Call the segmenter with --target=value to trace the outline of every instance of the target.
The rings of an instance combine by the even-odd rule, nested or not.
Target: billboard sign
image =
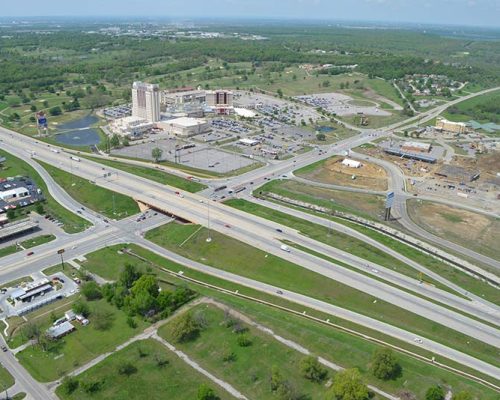
[[[37,123],[39,127],[47,128],[48,126],[48,122],[46,116],[43,112],[38,112],[36,118],[37,116]]]
[[[394,198],[395,196],[394,192],[389,192],[386,197],[386,201],[385,206],[387,208],[391,208],[394,202]]]

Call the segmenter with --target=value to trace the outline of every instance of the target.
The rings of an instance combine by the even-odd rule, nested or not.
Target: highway
[[[102,165],[84,159],[77,167],[72,167],[75,174],[90,180],[95,180],[99,185],[133,197],[143,202],[171,212],[180,217],[202,225],[207,225],[208,208],[210,208],[211,220],[211,228],[220,231],[244,242],[314,271],[366,292],[432,320],[437,320],[448,326],[488,343],[498,343],[499,338],[497,330],[429,302],[383,283],[374,281],[366,276],[344,268],[337,269],[330,263],[306,253],[296,251],[287,253],[280,250],[280,238],[276,233],[277,224],[230,208],[218,203],[211,203],[197,195],[185,193],[182,198],[175,195],[176,189],[167,187],[130,174],[108,168],[108,171],[116,172],[118,178],[107,182],[94,179],[102,173]],[[68,168],[70,162],[69,155],[62,153],[58,154],[49,150],[46,144],[39,144],[30,139],[20,136],[16,138],[4,135],[5,145],[9,147],[21,139],[29,144],[31,150],[36,152],[36,157],[61,168]],[[297,234],[286,238],[299,242],[305,241],[303,236]],[[226,228],[226,224],[232,225],[231,232]],[[462,299],[456,305],[460,310]],[[348,264],[353,258],[345,260]]]

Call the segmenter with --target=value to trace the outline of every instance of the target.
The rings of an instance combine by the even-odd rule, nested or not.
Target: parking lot
[[[151,154],[153,148],[157,147],[163,149],[163,161],[177,162],[182,165],[219,173],[227,173],[242,168],[246,167],[254,163],[254,161],[241,155],[231,153],[211,147],[207,144],[192,143],[194,147],[182,150],[177,152],[178,157],[177,161],[175,147],[179,142],[178,140],[164,139],[153,142],[141,143],[115,150],[113,150],[112,154],[154,161]],[[181,142],[185,145],[189,142]]]
[[[19,188],[24,188],[28,191],[28,195],[20,198],[13,198],[6,200],[0,199],[0,208],[6,211],[10,208],[24,207],[37,202],[45,199],[41,191],[37,186],[30,178],[26,177],[22,177],[18,178],[14,178],[2,179],[0,182],[0,192],[7,192]]]
[[[362,113],[366,115],[377,116],[388,116],[392,115],[390,112],[380,109],[377,102],[370,100],[363,100],[361,101],[367,105],[357,105],[356,102],[358,101],[349,96],[338,93],[326,93],[322,94],[314,94],[294,97],[298,100],[315,108],[322,108],[328,112],[333,113],[339,116],[345,116],[354,115]]]
[[[12,287],[3,287],[0,293],[0,307],[1,309],[0,318],[5,318],[11,316],[19,316],[27,314],[41,307],[73,294],[79,290],[79,286],[76,281],[70,278],[61,272],[59,272],[46,277],[44,274],[40,273],[33,277],[33,282],[25,282],[23,285],[19,284]],[[35,285],[40,281],[40,286],[28,291],[29,285]]]

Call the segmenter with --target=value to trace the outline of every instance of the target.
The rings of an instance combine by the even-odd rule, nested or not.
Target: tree
[[[237,338],[237,344],[241,347],[249,347],[252,343],[252,342],[248,336],[244,334],[239,334]]]
[[[78,388],[79,384],[79,382],[77,378],[69,376],[65,376],[62,381],[61,385],[61,389],[66,395],[70,395],[72,393]]]
[[[163,154],[163,150],[160,148],[156,147],[152,149],[152,157],[157,164],[160,160]]]
[[[301,373],[303,377],[314,382],[321,382],[327,377],[328,371],[319,363],[318,359],[312,356],[309,356],[302,359],[300,365]]]
[[[428,389],[425,395],[425,400],[444,400],[445,398],[445,393],[442,387],[440,386],[433,386]]]
[[[62,109],[58,106],[56,106],[49,109],[49,114],[52,116],[57,116],[62,114]]]
[[[8,219],[9,220],[10,220],[14,219],[16,214],[14,210],[13,209],[9,209],[9,211],[8,209],[6,215]]]
[[[217,396],[213,389],[211,389],[208,385],[204,384],[203,384],[199,386],[197,396],[197,400],[220,400],[219,396]]]
[[[279,88],[277,91],[278,97],[281,98],[283,97],[283,91]]]
[[[113,134],[110,140],[110,144],[112,148],[116,148],[119,147],[120,143],[120,139],[118,135],[117,134]]]
[[[172,328],[171,333],[173,339],[177,342],[186,342],[194,339],[198,336],[199,332],[199,328],[195,321],[191,312],[188,312],[183,315],[175,320],[172,324]]]
[[[81,287],[81,291],[85,298],[90,301],[95,300],[101,299],[102,298],[102,294],[100,289],[98,285],[95,281],[91,281],[84,283]]]
[[[83,316],[87,318],[90,314],[90,309],[88,303],[80,300],[78,300],[73,304],[72,309],[75,313]]]
[[[317,133],[316,136],[317,140],[320,141],[325,141],[326,139],[326,135],[323,133]]]
[[[396,358],[391,350],[387,348],[380,348],[375,351],[372,357],[372,362],[371,369],[373,374],[376,378],[384,380],[393,379],[397,377],[401,372],[401,368],[398,363]]]
[[[137,368],[130,362],[122,362],[118,367],[118,372],[119,374],[129,376],[137,372]]]
[[[30,109],[32,112],[36,112],[37,110],[37,109],[36,105],[31,105]]]
[[[42,203],[39,203],[37,204],[35,209],[38,214],[43,215],[45,212],[44,208]]]
[[[336,373],[333,380],[333,384],[329,393],[328,399],[335,400],[369,400],[369,392],[367,386],[362,382],[361,375],[357,369],[347,369]]]
[[[136,280],[140,278],[141,274],[142,273],[138,272],[135,266],[129,263],[126,263],[123,270],[120,275],[119,280],[120,283],[127,288],[131,288]]]
[[[465,391],[460,391],[462,392],[459,392],[454,395],[453,394],[452,400],[473,400],[473,398],[471,394],[469,392]]]

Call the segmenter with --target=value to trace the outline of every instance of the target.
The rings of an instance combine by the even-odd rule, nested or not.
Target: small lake
[[[325,126],[319,126],[321,127],[316,127],[316,130],[319,132],[323,133],[327,133],[331,132],[335,130],[333,127]]]
[[[65,133],[56,134],[55,139],[58,143],[76,146],[89,146],[98,144],[100,141],[100,137],[97,129],[91,128],[89,127],[99,121],[98,117],[91,115],[87,115],[79,119],[58,125],[58,132],[62,131]]]

